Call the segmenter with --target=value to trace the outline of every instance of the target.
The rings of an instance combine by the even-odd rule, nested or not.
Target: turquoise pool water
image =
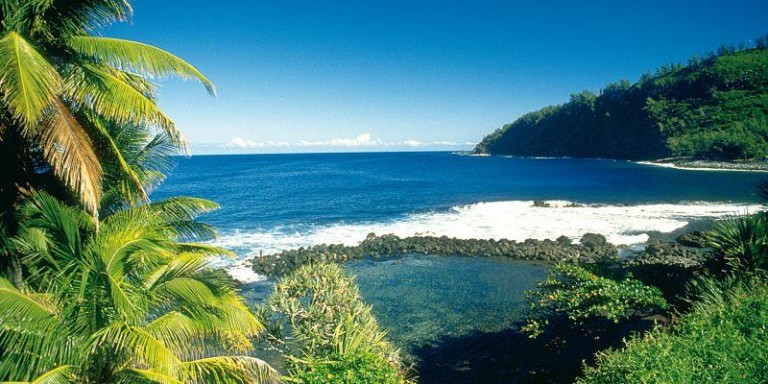
[[[369,260],[357,260],[344,264],[346,271],[355,276],[365,302],[371,305],[380,324],[388,333],[390,340],[402,350],[406,356],[418,360],[418,356],[413,355],[415,351],[436,346],[442,339],[459,337],[478,332],[486,333],[502,331],[514,326],[524,310],[524,292],[535,287],[536,282],[544,278],[547,266],[533,263],[489,258],[476,258],[423,255],[408,256],[377,261]],[[271,291],[272,280],[245,285],[244,290],[245,296],[253,303],[263,302]]]

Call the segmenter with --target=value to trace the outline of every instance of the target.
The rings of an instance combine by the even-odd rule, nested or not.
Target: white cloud
[[[295,144],[296,146],[305,147],[321,147],[325,146],[338,147],[353,147],[376,146],[384,146],[388,144],[379,139],[372,139],[370,133],[364,133],[352,138],[339,138],[322,141],[310,141],[302,140]]]
[[[236,137],[224,144],[217,145],[221,148],[244,150],[247,149],[262,149],[289,148],[293,147],[306,149],[317,148],[395,148],[399,147],[404,148],[436,148],[455,149],[461,147],[470,147],[475,144],[470,142],[461,143],[450,141],[423,141],[412,139],[397,142],[393,141],[384,141],[379,138],[374,138],[370,133],[366,132],[359,135],[353,138],[335,138],[327,140],[314,141],[302,140],[296,142],[274,141],[257,142],[239,137]]]
[[[407,140],[402,143],[404,146],[415,147],[419,147],[424,146],[427,144],[426,143],[421,141],[415,140]]]
[[[287,142],[277,142],[273,141],[261,142],[257,142],[249,140],[244,139],[239,137],[235,137],[229,142],[225,144],[221,145],[221,147],[228,148],[237,148],[241,149],[256,148],[271,148],[288,147],[293,146]]]

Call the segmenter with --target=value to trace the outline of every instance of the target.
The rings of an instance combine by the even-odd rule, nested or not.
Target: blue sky
[[[596,91],[609,82],[624,79],[635,81],[642,73],[671,62],[685,62],[691,55],[716,50],[721,43],[750,44],[753,38],[768,33],[768,0],[698,1],[522,1],[280,0],[234,1],[133,0],[135,13],[131,22],[110,28],[105,35],[134,39],[164,48],[191,62],[216,83],[219,96],[210,99],[200,85],[176,80],[162,80],[159,102],[184,131],[195,153],[244,153],[468,149],[489,132],[531,110],[566,101],[570,94],[586,89]]]

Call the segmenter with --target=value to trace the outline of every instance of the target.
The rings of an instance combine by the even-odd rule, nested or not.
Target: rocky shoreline
[[[740,171],[763,172],[768,172],[768,162],[764,161],[727,162],[723,161],[701,160],[694,160],[675,158],[669,158],[645,162],[640,163],[645,164],[679,169],[688,170],[715,171]]]
[[[671,267],[686,269],[696,268],[704,262],[708,251],[705,247],[701,233],[692,233],[681,236],[674,242],[655,241],[648,244],[642,252],[619,258],[619,249],[612,244],[608,243],[603,235],[591,233],[584,234],[578,244],[573,244],[570,238],[562,236],[555,240],[544,240],[528,239],[522,242],[503,239],[461,239],[444,237],[422,236],[401,238],[391,234],[379,236],[371,233],[357,246],[348,246],[339,244],[323,245],[283,251],[279,253],[257,257],[252,260],[250,266],[256,273],[267,276],[282,276],[308,263],[331,262],[337,263],[366,258],[376,259],[414,254],[425,254],[445,256],[493,257],[549,263],[564,262],[592,263],[600,261],[614,261],[630,268],[644,269],[649,266],[665,265]]]

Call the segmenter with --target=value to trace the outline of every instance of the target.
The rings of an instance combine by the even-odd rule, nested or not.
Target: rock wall
[[[380,236],[371,233],[357,246],[347,246],[338,244],[313,246],[309,248],[302,248],[254,258],[252,262],[252,269],[257,273],[269,276],[278,276],[283,275],[307,263],[322,262],[341,262],[369,257],[374,259],[412,254],[422,254],[476,257],[504,257],[517,260],[534,260],[546,262],[590,262],[607,257],[613,259],[618,258],[618,249],[607,241],[603,235],[589,233],[584,235],[578,244],[572,244],[569,238],[562,236],[555,241],[528,239],[522,242],[511,240],[460,239],[454,238],[425,236],[401,238],[392,234]]]

